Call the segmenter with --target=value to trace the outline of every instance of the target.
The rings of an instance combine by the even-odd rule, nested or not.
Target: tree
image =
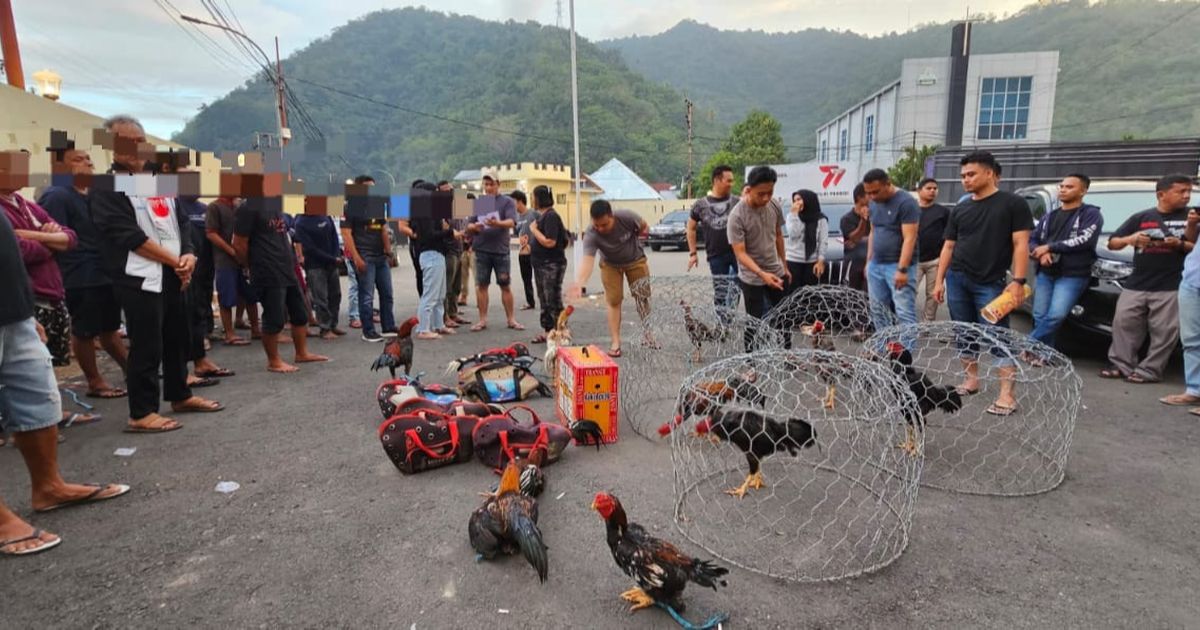
[[[895,165],[888,169],[889,176],[894,185],[903,189],[910,190],[914,188],[925,175],[925,165],[927,160],[933,156],[938,147],[925,145],[915,150],[911,147],[904,147],[902,156]]]
[[[782,138],[782,126],[776,119],[766,112],[756,110],[751,112],[747,117],[732,128],[728,137],[723,143],[721,149],[712,155],[695,175],[696,182],[693,188],[693,195],[700,196],[711,188],[711,170],[717,166],[724,164],[729,166],[733,169],[735,193],[741,190],[745,168],[754,165],[781,163],[786,161],[786,150]]]

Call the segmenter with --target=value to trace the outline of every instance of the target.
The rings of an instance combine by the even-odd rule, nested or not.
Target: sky
[[[212,102],[242,84],[254,71],[223,32],[205,28],[205,36],[189,24],[177,21],[180,14],[210,19],[203,0],[16,0],[13,5],[27,86],[33,84],[32,73],[48,68],[63,76],[62,102],[102,116],[125,112],[141,119],[150,134],[166,137],[181,129],[202,103]],[[818,0],[606,0],[578,0],[576,26],[581,36],[594,40],[661,33],[685,18],[731,30],[794,31],[810,28],[845,30],[869,35],[902,32],[923,23],[942,22],[967,15],[969,0]],[[379,9],[421,5],[417,3],[378,0],[212,0],[229,18],[231,7],[243,31],[273,56],[274,36],[279,36],[283,57],[354,18]],[[556,0],[441,0],[435,9],[493,20],[535,21],[555,25],[557,18]],[[975,0],[976,8],[997,16],[1013,13],[1034,0]],[[568,26],[568,1],[562,0],[562,25]]]

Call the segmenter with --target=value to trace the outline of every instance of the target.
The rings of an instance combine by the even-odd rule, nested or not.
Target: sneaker
[[[394,337],[398,336],[398,329],[392,328],[390,329],[382,329],[381,333],[383,337]]]
[[[360,338],[364,341],[373,343],[382,342],[385,338],[377,332],[373,331],[368,332],[363,332]]]

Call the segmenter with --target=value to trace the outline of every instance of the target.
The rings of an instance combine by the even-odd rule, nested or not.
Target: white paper
[[[237,491],[240,487],[239,483],[231,481],[223,481],[216,484],[215,491],[220,493],[229,494]]]
[[[118,448],[114,451],[114,455],[122,457],[130,457],[137,451],[137,447],[121,447],[123,448]]]

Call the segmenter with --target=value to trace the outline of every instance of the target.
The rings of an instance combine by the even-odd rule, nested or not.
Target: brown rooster
[[[574,305],[568,305],[559,313],[555,329],[546,334],[546,344],[547,348],[543,358],[548,376],[557,389],[558,376],[557,363],[557,352],[559,347],[565,347],[570,345],[572,341],[571,331],[567,326],[567,321],[574,311]]]
[[[800,333],[809,339],[809,343],[812,349],[830,352],[837,352],[836,346],[830,337],[825,334],[826,330],[825,324],[818,320],[809,325],[800,326]],[[823,362],[816,364],[816,370],[820,378],[827,386],[826,395],[824,399],[824,405],[826,409],[834,409],[836,402],[836,385],[843,371],[832,365],[827,365]]]
[[[721,340],[724,336],[724,331],[719,327],[712,327],[697,319],[690,304],[685,300],[679,300],[682,308],[686,331],[694,349],[692,362],[700,362],[703,344],[707,342],[713,342]]]
[[[415,317],[411,317],[400,325],[398,335],[386,344],[382,353],[371,366],[372,372],[386,366],[394,379],[396,375],[396,369],[402,367],[406,376],[411,375],[413,359],[413,341],[411,335],[412,330],[420,321]]]
[[[522,494],[520,484],[521,473],[520,466],[514,461],[510,461],[506,466],[496,493],[488,497],[482,505],[472,513],[468,525],[469,538],[472,548],[478,553],[476,560],[493,559],[499,554],[512,554],[519,551],[526,560],[537,572],[540,582],[545,583],[548,575],[548,562],[547,549],[538,526],[538,507],[536,499]]]

